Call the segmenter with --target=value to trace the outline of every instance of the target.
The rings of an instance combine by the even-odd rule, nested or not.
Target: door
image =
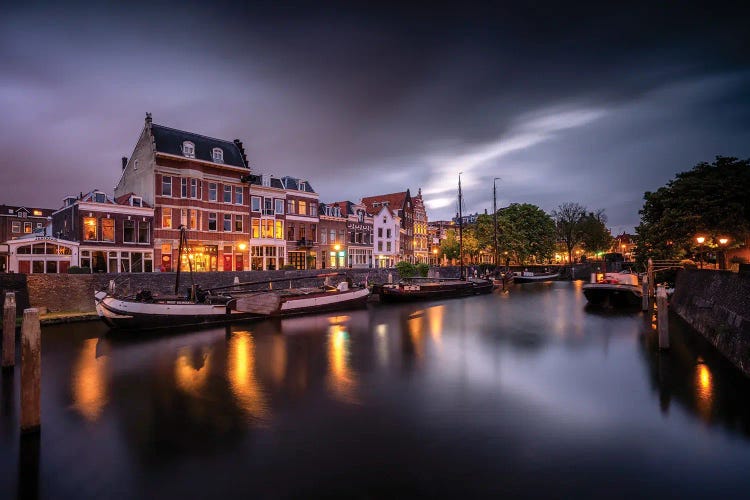
[[[67,273],[69,266],[70,263],[67,261],[60,261],[59,264],[59,273],[62,274],[63,274]]]
[[[30,261],[24,260],[22,260],[18,262],[19,269],[18,267],[18,272],[22,274],[30,274],[31,269],[30,265]]]
[[[226,271],[231,271],[232,269],[232,255],[230,254],[224,254],[223,257],[223,270]]]
[[[235,270],[240,271],[244,270],[243,256],[242,254],[238,254],[236,255],[235,256]]]

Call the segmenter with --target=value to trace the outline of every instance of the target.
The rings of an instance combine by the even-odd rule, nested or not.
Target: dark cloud
[[[549,210],[568,200],[607,210],[612,226],[633,227],[644,191],[656,189],[675,174],[718,154],[750,157],[750,111],[747,12],[718,4],[669,6],[556,4],[539,8],[461,3],[446,9],[396,5],[363,11],[346,4],[214,4],[157,2],[146,4],[26,4],[9,9],[0,21],[0,166],[7,182],[1,202],[56,207],[64,195],[97,187],[111,190],[119,175],[119,158],[131,152],[147,110],[158,123],[245,142],[255,171],[307,177],[327,201],[423,187],[432,219],[447,218],[454,212],[456,174],[463,170],[468,210],[491,208],[491,178],[500,175],[501,202],[531,202]]]

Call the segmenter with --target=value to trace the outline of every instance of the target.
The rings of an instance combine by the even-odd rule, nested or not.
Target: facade
[[[348,263],[347,254],[347,247],[348,217],[343,214],[338,203],[319,203],[319,264],[320,268],[327,269],[346,268]]]
[[[411,262],[415,262],[414,247],[414,205],[408,188],[405,192],[395,193],[362,198],[362,203],[367,207],[367,212],[374,215],[379,213],[382,207],[387,207],[393,216],[398,217],[404,238],[399,238],[399,247],[397,254],[400,260],[405,260]]]
[[[447,265],[447,261],[444,255],[441,254],[440,249],[441,243],[446,238],[448,229],[458,230],[458,228],[454,221],[432,221],[428,223],[428,238],[431,255],[431,262],[435,265],[440,265],[441,261],[445,265]]]
[[[88,268],[93,272],[154,272],[153,237],[154,209],[144,202],[140,196],[128,192],[116,201],[102,191],[94,190],[85,194],[64,198],[63,207],[52,214],[52,235],[60,239],[79,243],[79,261],[74,264]]]
[[[250,233],[249,237],[250,255],[250,270],[268,270],[281,269],[284,265],[286,253],[285,226],[286,192],[280,179],[266,175],[249,175],[246,179],[249,185],[250,205]]]
[[[78,243],[55,238],[52,234],[52,226],[49,224],[33,232],[7,242],[7,272],[30,274],[47,274],[66,273],[71,266],[78,264],[79,260]]]
[[[374,239],[374,246],[373,253],[374,265],[379,268],[385,268],[395,266],[397,262],[404,260],[404,256],[401,253],[401,244],[402,236],[406,236],[403,228],[401,219],[387,206],[381,206],[379,212],[373,217]]]
[[[286,176],[280,179],[286,194],[286,212],[287,234],[286,243],[287,263],[298,269],[316,269],[318,265],[318,256],[319,248],[318,244],[319,218],[319,196],[308,181]]]
[[[30,235],[46,226],[49,218],[55,210],[41,208],[20,206],[0,205],[0,242],[5,242],[25,236]],[[0,272],[6,272],[10,270],[9,265],[9,260],[10,250],[7,244],[0,245]]]
[[[147,113],[144,127],[130,158],[123,158],[123,173],[114,191],[117,198],[130,193],[139,193],[146,204],[154,208],[154,264],[162,271],[173,271],[178,268],[179,226],[186,226],[189,245],[179,265],[187,271],[189,262],[195,271],[224,271],[249,269],[248,233],[250,220],[249,209],[249,188],[241,181],[241,177],[250,173],[242,143],[238,140],[228,141],[179,130],[152,123],[151,115]]]
[[[418,192],[417,196],[413,197],[414,217],[414,261],[417,263],[430,263],[430,247],[428,239],[428,219],[426,210],[420,188]]]
[[[361,203],[357,204],[350,201],[344,201],[334,204],[340,208],[340,213],[346,218],[347,236],[347,262],[349,268],[373,268],[373,258],[374,239],[373,234],[373,217],[367,214],[365,205]]]

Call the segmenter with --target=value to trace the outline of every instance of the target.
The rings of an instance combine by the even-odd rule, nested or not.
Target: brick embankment
[[[719,351],[748,376],[750,376],[750,273],[733,273],[726,271],[692,270],[682,270],[677,275],[675,292],[669,305],[675,312],[713,344]]]

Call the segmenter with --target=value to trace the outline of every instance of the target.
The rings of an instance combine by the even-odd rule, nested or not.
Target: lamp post
[[[497,225],[497,218],[496,195],[496,181],[501,178],[495,177],[493,180],[493,218],[494,240],[494,264],[497,269],[498,263],[498,248]]]
[[[335,244],[334,248],[335,252],[335,256],[336,268],[339,269],[339,254],[340,246],[339,244]]]
[[[433,248],[432,252],[435,265],[437,266],[439,265],[438,256],[438,250],[437,248]]]
[[[720,256],[721,254],[719,265],[719,269],[723,270],[727,269],[726,262],[725,248],[729,240],[727,237],[722,237],[718,239],[720,247]]]
[[[695,238],[699,246],[698,251],[699,264],[699,268],[702,269],[702,259],[701,250],[702,246],[705,241],[705,239],[703,236],[699,236]]]

